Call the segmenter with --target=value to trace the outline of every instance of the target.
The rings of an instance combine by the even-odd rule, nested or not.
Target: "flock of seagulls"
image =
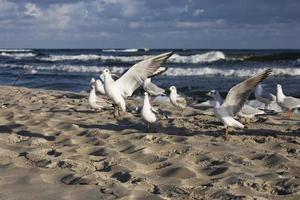
[[[89,94],[88,103],[91,108],[98,111],[108,105],[107,101],[97,96],[96,92],[106,96],[111,101],[114,108],[114,117],[119,119],[126,111],[126,98],[131,96],[135,90],[142,86],[145,92],[141,112],[141,116],[147,124],[149,129],[157,120],[158,111],[151,106],[149,96],[167,96],[165,89],[159,87],[151,82],[151,78],[164,72],[168,69],[164,65],[168,59],[172,54],[172,52],[167,52],[141,61],[135,64],[119,77],[111,73],[109,69],[104,69],[96,81],[93,77],[90,82],[91,89]],[[265,110],[272,102],[276,101],[281,109],[288,112],[287,117],[291,117],[291,112],[295,109],[300,108],[300,99],[284,95],[281,85],[277,85],[277,96],[267,92],[261,87],[261,82],[271,74],[271,69],[267,69],[255,75],[232,87],[224,100],[217,90],[212,90],[206,94],[214,99],[201,104],[213,108],[214,114],[224,125],[226,139],[230,128],[243,128],[246,126],[239,121],[237,117],[248,119],[254,118],[257,115],[265,114],[264,110],[258,109],[246,103],[253,90],[257,100],[265,105]],[[169,102],[177,109],[182,110],[187,107],[188,102],[186,97],[179,95],[175,86],[169,87]]]

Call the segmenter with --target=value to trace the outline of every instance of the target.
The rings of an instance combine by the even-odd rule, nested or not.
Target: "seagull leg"
[[[147,132],[151,132],[150,129],[150,123],[147,122]]]
[[[120,115],[119,112],[119,106],[115,104],[113,104],[114,110],[114,114],[113,114],[115,119],[118,119]]]
[[[229,127],[225,126],[224,130],[225,132],[225,133],[224,137],[225,141],[229,141],[230,137],[229,134]]]
[[[289,110],[285,113],[285,116],[287,119],[291,119],[293,114],[292,110],[291,109],[287,109]]]
[[[284,118],[289,119],[291,119],[292,115],[292,111],[293,110],[289,109],[282,114]]]

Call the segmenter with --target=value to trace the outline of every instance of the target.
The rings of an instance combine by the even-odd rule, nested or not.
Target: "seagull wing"
[[[181,107],[186,107],[187,106],[187,102],[186,98],[181,96],[177,96],[176,103]]]
[[[144,82],[143,86],[144,90],[150,94],[151,95],[155,95],[153,96],[160,95],[165,95],[165,90],[159,87],[151,82]]]
[[[165,72],[168,68],[169,67],[161,66],[163,67],[159,67],[150,77],[153,77],[161,74]]]
[[[225,107],[228,112],[232,115],[235,115],[243,106],[250,95],[253,89],[261,82],[271,73],[271,69],[267,69],[260,73],[236,85],[230,89],[223,104],[222,103],[222,107]]]
[[[300,107],[300,99],[293,97],[286,97],[283,102],[284,106],[288,108],[296,108]]]
[[[172,52],[168,52],[168,53],[161,54],[153,57],[142,61],[134,65],[124,74],[116,81],[115,80],[116,87],[120,90],[123,97],[131,96],[134,91],[140,86],[141,86],[146,79],[150,76],[159,68],[163,65],[172,54]]]
[[[270,93],[263,91],[261,95],[261,97],[270,101],[273,101],[273,96],[275,96]]]

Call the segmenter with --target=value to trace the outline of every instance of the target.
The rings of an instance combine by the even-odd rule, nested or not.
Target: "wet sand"
[[[1,98],[0,127],[0,199],[71,199],[209,199],[300,199],[300,116],[294,115],[289,121],[281,114],[260,117],[257,122],[253,122],[247,125],[247,129],[234,131],[229,141],[224,141],[222,124],[212,115],[206,115],[210,111],[203,112],[188,108],[183,111],[175,111],[173,107],[167,103],[160,103],[160,107],[170,117],[161,119],[156,126],[157,133],[149,133],[146,126],[141,119],[139,113],[129,113],[118,121],[113,118],[112,109],[94,113],[87,105],[87,93],[71,93],[1,86],[0,91]],[[129,108],[133,108],[138,99],[128,100]]]

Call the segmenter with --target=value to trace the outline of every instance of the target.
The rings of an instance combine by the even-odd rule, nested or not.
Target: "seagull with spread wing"
[[[119,107],[124,112],[126,112],[126,105],[125,98],[132,95],[135,90],[142,85],[145,80],[153,75],[167,60],[172,54],[172,52],[167,52],[169,53],[164,53],[144,60],[134,65],[126,72],[119,78],[115,81],[112,77],[110,71],[107,69],[103,70],[104,80],[104,87],[106,95],[113,101],[116,106],[114,114],[116,117],[116,112],[117,110],[120,117]]]
[[[236,85],[230,89],[225,100],[221,105],[217,100],[214,108],[214,112],[217,118],[224,124],[225,128],[225,138],[228,139],[228,129],[229,127],[238,128],[244,128],[244,125],[238,121],[234,119],[235,114],[239,112],[244,105],[246,101],[249,97],[254,88],[266,78],[268,77],[272,70],[268,69],[259,73]]]
[[[244,104],[240,111],[236,113],[240,118],[244,118],[247,121],[253,119],[256,115],[260,115],[265,114],[265,112],[256,108],[255,108],[250,105]],[[211,102],[213,108],[215,105],[217,100],[221,105],[224,101],[224,100],[221,96],[219,92],[216,90],[212,90],[208,92],[207,95],[213,97],[214,101]]]

